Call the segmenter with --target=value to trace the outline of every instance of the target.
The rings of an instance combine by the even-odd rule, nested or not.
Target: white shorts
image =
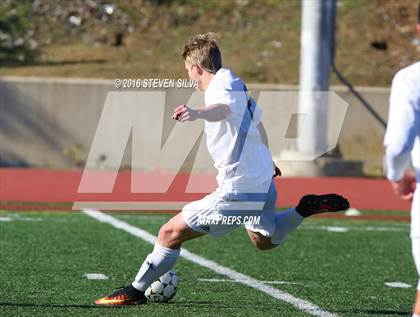
[[[235,192],[224,193],[217,190],[198,201],[194,201],[184,206],[182,210],[182,216],[187,225],[193,230],[197,232],[208,234],[215,237],[223,235],[244,224],[247,229],[254,232],[258,232],[267,237],[271,237],[275,229],[275,205],[277,196],[274,182],[270,181],[245,192]]]

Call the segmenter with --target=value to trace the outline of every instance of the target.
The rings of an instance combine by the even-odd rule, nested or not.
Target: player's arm
[[[203,119],[210,122],[214,122],[224,120],[227,116],[231,114],[231,110],[230,110],[228,105],[224,104],[214,104],[203,108],[197,109],[193,109],[185,105],[181,105],[175,108],[172,118],[182,122],[189,121],[193,121],[197,119]]]
[[[416,134],[416,128],[419,123],[414,108],[410,99],[411,94],[404,82],[401,81],[397,74],[393,81],[391,89],[389,119],[384,143],[386,147],[385,156],[387,168],[387,177],[390,181],[395,192],[402,198],[407,200],[411,199],[413,194],[411,187],[412,178],[404,174],[410,160],[410,153],[413,147],[414,141]]]
[[[267,148],[269,148],[268,138],[267,135],[266,131],[262,122],[260,121],[257,126],[258,131],[259,131],[262,142],[266,145]],[[276,165],[273,160],[273,168],[274,170],[273,177],[281,176],[281,171],[277,165]]]
[[[390,181],[393,189],[396,194],[405,200],[412,200],[415,188],[416,178],[413,173],[406,172],[406,169],[409,164],[410,160],[410,151],[405,150],[403,146],[395,144],[389,144],[386,148],[386,157],[387,173],[387,177]]]
[[[257,128],[260,134],[261,139],[263,143],[264,144],[265,144],[268,149],[269,147],[268,139],[266,131],[262,122],[259,122],[257,126]]]

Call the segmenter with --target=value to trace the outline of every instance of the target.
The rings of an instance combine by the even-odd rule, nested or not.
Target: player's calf
[[[262,235],[262,234],[258,232],[254,232],[250,230],[247,230],[248,235],[252,243],[258,250],[263,250],[261,251],[273,249],[278,246],[277,244],[273,244],[270,237],[266,237]]]

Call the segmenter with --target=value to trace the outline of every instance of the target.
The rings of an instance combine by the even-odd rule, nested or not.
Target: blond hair
[[[183,59],[190,65],[198,64],[201,68],[213,74],[217,72],[222,66],[222,61],[221,54],[216,41],[215,33],[209,32],[211,33],[200,34],[196,35],[189,39],[187,43],[184,47],[182,54]]]

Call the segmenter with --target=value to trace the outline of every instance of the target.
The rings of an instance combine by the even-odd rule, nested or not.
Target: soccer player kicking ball
[[[208,234],[212,236],[222,236],[241,225],[236,222],[213,221],[222,217],[239,216],[251,212],[261,217],[258,224],[244,223],[251,241],[260,251],[274,248],[281,244],[289,233],[296,229],[306,217],[324,212],[335,212],[349,209],[349,202],[344,198],[335,194],[304,196],[296,207],[281,213],[275,213],[276,191],[273,180],[273,164],[271,155],[268,149],[267,135],[261,121],[261,110],[248,95],[244,82],[229,69],[222,67],[222,57],[216,42],[211,33],[194,36],[188,41],[182,54],[189,77],[198,82],[198,88],[206,93],[204,95],[206,107],[199,109],[193,109],[185,105],[178,106],[174,111],[173,118],[183,122],[204,118],[208,149],[215,163],[218,173],[217,178],[218,186],[217,190],[198,201],[191,202],[183,207],[182,212],[172,218],[160,228],[157,241],[152,252],[148,254],[131,285],[122,288],[109,295],[95,301],[96,304],[109,306],[147,303],[144,292],[157,279],[172,268],[180,254],[180,248],[183,242]],[[204,224],[202,219],[212,219]],[[247,207],[241,210],[241,202]],[[254,203],[255,209],[248,208]]]

